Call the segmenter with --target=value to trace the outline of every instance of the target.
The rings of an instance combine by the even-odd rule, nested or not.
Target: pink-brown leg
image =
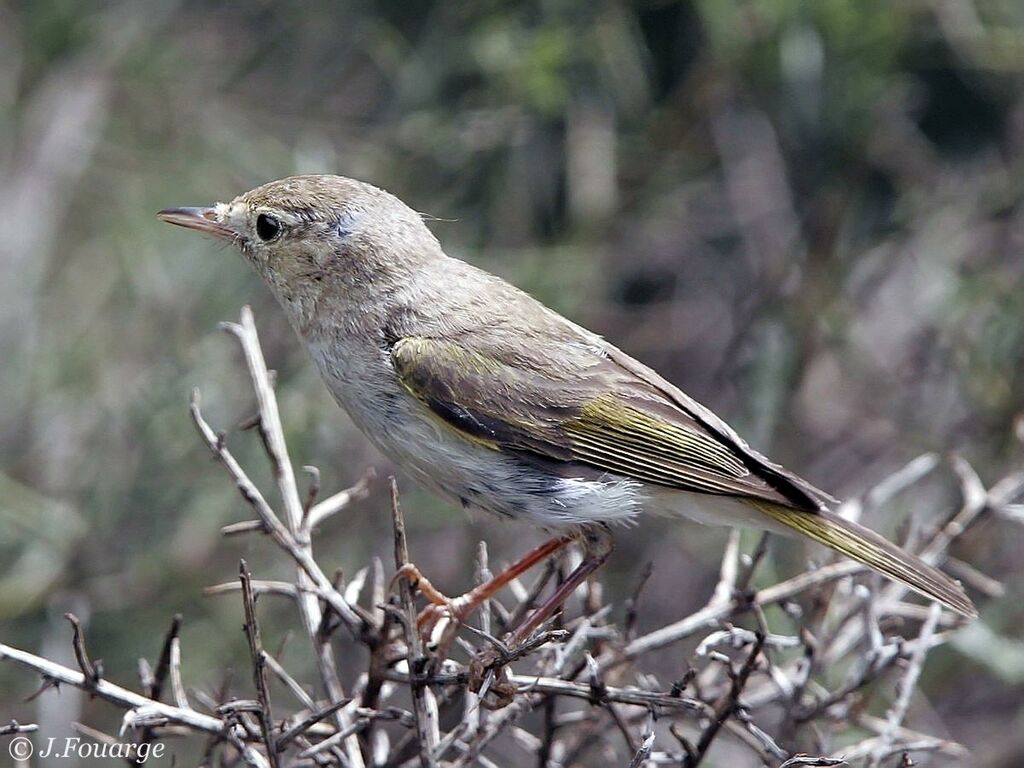
[[[487,600],[512,581],[564,547],[572,541],[573,537],[559,537],[548,541],[535,548],[493,578],[456,598],[449,598],[438,590],[423,576],[415,565],[407,564],[397,572],[395,578],[405,578],[431,603],[418,616],[417,625],[421,634],[436,647],[442,642],[439,638],[430,639],[432,635],[444,634],[448,626],[464,621]]]
[[[592,526],[584,529],[580,538],[583,546],[583,560],[549,598],[540,606],[515,630],[510,645],[514,647],[523,643],[566,602],[575,590],[591,575],[604,565],[614,548],[611,534],[605,526]]]
[[[434,587],[419,571],[415,565],[407,564],[397,573],[395,578],[406,578],[431,604],[421,611],[417,619],[417,625],[421,634],[434,648],[445,647],[451,638],[452,630],[503,587],[548,557],[556,553],[572,541],[575,537],[561,537],[548,541],[532,550],[499,574],[457,598],[449,598]],[[566,602],[575,590],[591,575],[604,565],[613,550],[613,541],[607,527],[598,525],[585,528],[578,537],[583,545],[583,560],[553,594],[515,629],[510,643],[513,647],[524,642]]]
[[[583,548],[583,560],[549,598],[528,617],[514,632],[506,645],[513,650],[525,644],[536,630],[558,611],[571,596],[574,590],[605,563],[613,550],[612,537],[606,526],[598,525],[582,529],[580,537]],[[517,689],[509,680],[502,656],[495,648],[486,648],[474,657],[469,666],[470,689],[482,696],[479,703],[488,708],[500,708],[510,703],[514,698]]]

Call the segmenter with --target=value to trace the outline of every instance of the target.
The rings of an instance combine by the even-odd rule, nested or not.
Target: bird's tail
[[[978,616],[975,607],[958,583],[921,559],[904,551],[870,529],[827,512],[809,512],[762,502],[752,502],[759,510],[784,527],[803,535],[864,565],[924,596],[939,602],[958,613],[970,618]]]

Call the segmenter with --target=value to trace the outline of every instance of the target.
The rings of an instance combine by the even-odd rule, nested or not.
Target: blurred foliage
[[[1011,425],[1024,397],[1024,5],[1008,0],[906,3],[776,0],[445,2],[18,2],[0,5],[0,198],[7,224],[0,259],[0,638],[32,649],[60,647],[68,634],[59,616],[69,607],[91,615],[90,639],[111,675],[131,679],[137,655],[154,655],[171,613],[183,611],[186,682],[203,685],[244,647],[235,600],[200,597],[203,585],[231,579],[243,553],[261,578],[274,572],[264,543],[221,539],[217,529],[247,513],[195,438],[185,408],[191,386],[201,386],[210,416],[229,430],[253,409],[233,345],[213,329],[253,303],[270,363],[278,369],[282,409],[296,464],[318,464],[328,493],[352,483],[369,464],[389,470],[328,398],[268,294],[234,254],[155,221],[162,207],[223,200],[266,180],[298,172],[338,172],[381,185],[437,219],[431,226],[451,252],[501,274],[640,357],[729,419],[757,445],[827,489],[853,494],[923,450],[962,452],[990,479],[1020,458]],[[654,520],[624,535],[605,580],[614,594],[626,594],[647,558],[657,563],[642,622],[666,621],[705,600],[721,533]],[[987,745],[994,717],[1021,716],[1020,650],[1006,641],[999,660],[983,669],[950,657],[930,684],[955,736],[996,766],[1024,744]],[[405,484],[414,554],[424,569],[452,591],[467,585],[475,540],[492,539],[496,559],[512,557],[538,535],[453,510]],[[965,556],[1009,587],[988,618],[1002,635],[1019,635],[1023,626],[1020,532],[982,528],[967,538]],[[344,566],[387,551],[386,494],[379,490],[321,533],[325,564]],[[250,434],[231,432],[232,445],[257,468],[260,448]],[[893,536],[907,508],[896,503],[872,524]],[[936,482],[928,492],[937,510],[956,502],[953,483]],[[28,693],[24,679],[0,668],[0,689]],[[780,546],[780,569],[799,568],[804,554]]]

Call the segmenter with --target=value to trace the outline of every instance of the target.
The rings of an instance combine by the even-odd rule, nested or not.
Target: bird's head
[[[358,294],[379,287],[388,288],[409,278],[423,262],[444,257],[439,245],[418,214],[393,195],[370,185],[340,176],[306,174],[271,182],[244,193],[230,202],[211,206],[164,209],[157,214],[161,220],[197,231],[234,244],[266,282],[286,309],[301,315],[310,313],[323,293]]]

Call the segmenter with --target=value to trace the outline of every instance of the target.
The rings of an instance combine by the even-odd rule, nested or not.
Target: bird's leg
[[[549,598],[530,615],[515,631],[509,644],[513,648],[523,643],[566,602],[575,590],[592,574],[604,565],[614,549],[614,543],[609,529],[604,525],[592,525],[584,528],[579,536],[583,549],[583,560]]]
[[[573,537],[559,537],[550,540],[533,549],[503,571],[453,601],[456,619],[463,621],[499,590],[550,556],[556,553],[572,541]]]
[[[441,646],[448,630],[466,619],[487,600],[503,587],[548,557],[556,553],[572,541],[573,537],[558,537],[539,545],[503,571],[459,597],[449,598],[434,587],[413,564],[406,564],[395,574],[395,579],[406,578],[431,604],[422,610],[417,618],[417,628],[433,647]]]
[[[511,659],[507,654],[508,650],[514,651],[524,646],[536,630],[548,620],[586,579],[604,565],[613,550],[613,540],[606,525],[592,525],[582,529],[579,536],[583,549],[583,560],[549,598],[530,615],[514,632],[503,649],[487,648],[477,654],[469,664],[469,688],[481,696],[481,704],[488,708],[500,708],[512,702],[516,689],[508,678],[506,665]],[[493,697],[487,700],[485,691]]]

